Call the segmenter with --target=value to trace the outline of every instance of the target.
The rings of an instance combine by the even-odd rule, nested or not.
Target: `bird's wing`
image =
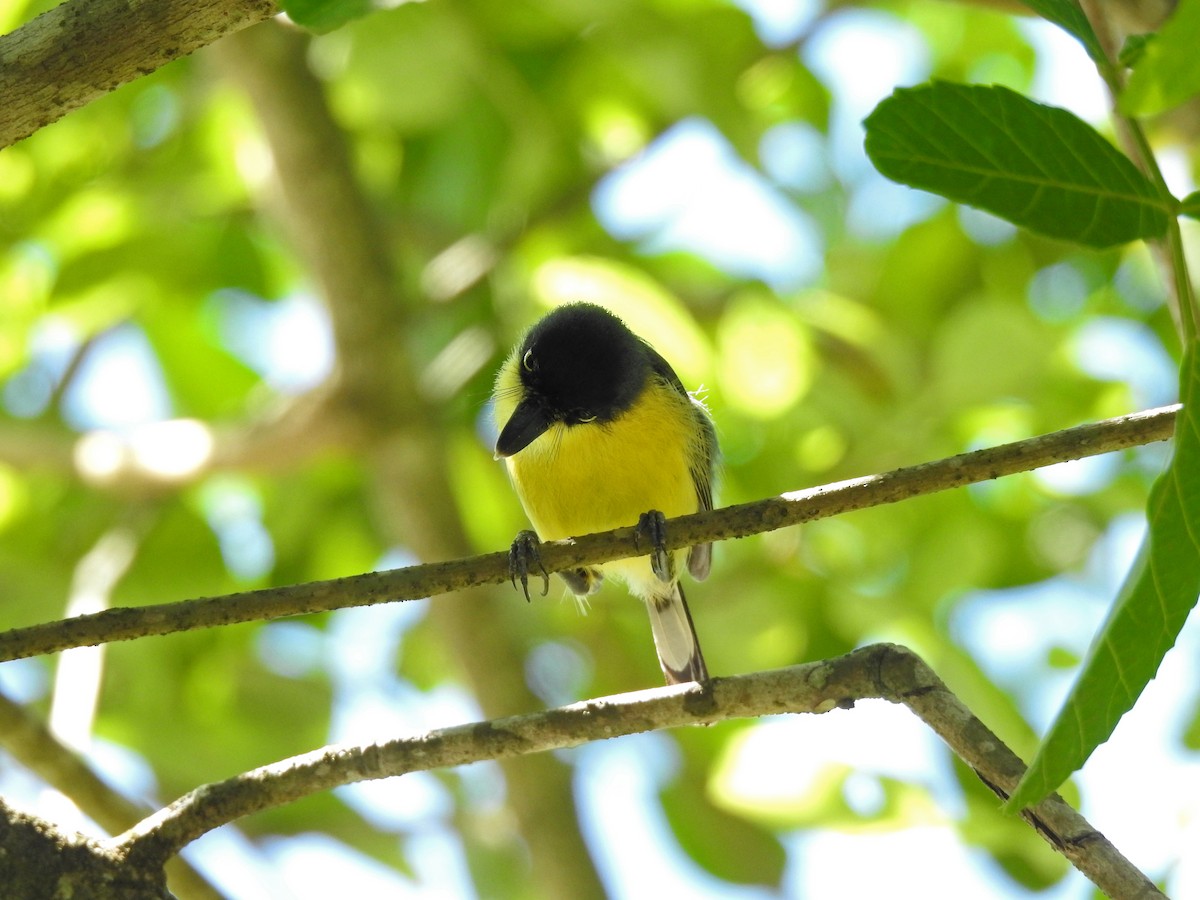
[[[719,450],[715,428],[703,405],[688,392],[668,362],[652,348],[647,345],[653,371],[661,377],[689,402],[696,421],[701,447],[690,473],[697,495],[700,511],[713,509],[712,487],[719,456]],[[711,562],[711,543],[704,543],[690,548],[687,564],[689,572],[699,581],[708,576]]]

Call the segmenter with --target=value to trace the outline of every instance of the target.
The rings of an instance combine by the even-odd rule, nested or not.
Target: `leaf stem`
[[[1188,270],[1178,218],[1181,203],[1170,191],[1141,123],[1137,118],[1122,113],[1119,101],[1125,87],[1124,72],[1114,60],[1115,47],[1110,46],[1112,36],[1106,24],[1098,21],[1105,13],[1102,3],[1084,3],[1082,7],[1094,30],[1105,38],[1098,41],[1102,53],[1098,56],[1093,53],[1093,61],[1110,94],[1114,119],[1132,148],[1126,148],[1154,184],[1162,203],[1169,212],[1167,233],[1160,262],[1170,270],[1167,278],[1169,294],[1175,302],[1177,323],[1184,348],[1196,342],[1198,317],[1195,296]]]
[[[1114,93],[1114,113],[1124,125],[1128,135],[1135,145],[1147,172],[1164,202],[1169,203],[1173,213],[1169,216],[1165,244],[1164,263],[1170,268],[1170,286],[1176,302],[1182,341],[1185,347],[1197,341],[1197,319],[1196,300],[1187,265],[1178,217],[1179,202],[1171,193],[1140,122],[1135,118],[1121,113]],[[1110,90],[1114,82],[1109,82]]]

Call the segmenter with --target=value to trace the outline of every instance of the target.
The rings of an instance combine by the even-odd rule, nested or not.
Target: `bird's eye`
[[[522,358],[521,364],[524,369],[529,372],[533,372],[536,366],[536,362],[533,356],[532,350],[527,350]]]
[[[589,423],[595,421],[597,417],[595,414],[580,414],[578,421],[581,423]]]

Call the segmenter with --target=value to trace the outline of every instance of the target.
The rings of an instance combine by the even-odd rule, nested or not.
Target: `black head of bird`
[[[555,423],[574,425],[610,422],[630,407],[642,391],[651,372],[646,345],[614,315],[600,307],[589,304],[571,304],[545,317],[528,332],[512,356],[521,392],[516,409],[502,430],[496,444],[496,456],[503,457],[518,453]]]

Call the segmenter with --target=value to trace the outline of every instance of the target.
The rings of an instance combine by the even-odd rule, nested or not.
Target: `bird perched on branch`
[[[667,361],[612,313],[591,303],[572,303],[553,310],[530,329],[502,366],[495,382],[496,458],[503,458],[535,533],[523,532],[513,544],[513,562],[523,581],[539,540],[556,540],[635,524],[653,548],[652,555],[560,572],[572,592],[583,597],[598,590],[605,573],[619,577],[647,606],[660,665],[669,684],[707,680],[708,674],[679,577],[683,564],[696,579],[706,578],[710,567],[711,543],[674,551],[665,550],[665,518],[712,509],[712,485],[718,452],[714,427],[703,405],[688,393]]]

